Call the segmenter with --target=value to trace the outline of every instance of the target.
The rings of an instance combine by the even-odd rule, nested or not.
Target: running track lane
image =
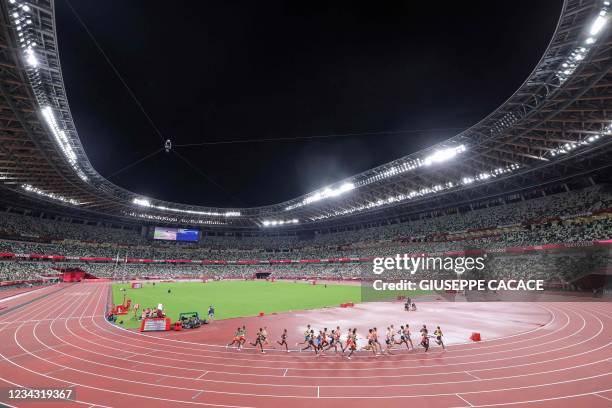
[[[417,404],[430,407],[510,406],[551,407],[567,406],[612,407],[612,305],[607,303],[561,303],[533,304],[548,311],[551,319],[544,325],[533,331],[484,342],[448,346],[447,351],[405,352],[375,359],[364,353],[349,362],[331,354],[317,359],[310,354],[270,352],[262,356],[253,350],[238,352],[221,347],[147,335],[117,328],[104,320],[108,284],[74,284],[61,291],[36,300],[0,317],[0,387],[75,388],[78,401],[72,405],[125,407],[134,406],[167,407],[190,406],[244,407],[309,406],[344,406],[349,403],[378,407],[395,407],[399,404]],[[66,402],[42,405],[38,403],[18,403],[19,407],[66,406]]]

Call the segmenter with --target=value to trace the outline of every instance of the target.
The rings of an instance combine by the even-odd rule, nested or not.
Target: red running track
[[[71,406],[130,407],[167,407],[190,406],[228,407],[262,407],[293,406],[342,407],[348,404],[381,407],[413,406],[426,407],[482,407],[486,406],[547,407],[612,407],[612,305],[608,303],[536,303],[533,308],[542,308],[550,312],[550,321],[534,331],[478,343],[450,345],[446,351],[412,352],[377,358],[363,354],[350,361],[334,356],[326,356],[316,359],[310,354],[272,352],[263,355],[251,350],[239,352],[221,347],[141,334],[117,328],[104,320],[108,284],[75,284],[49,290],[43,298],[30,300],[23,306],[0,316],[0,387],[73,388],[76,392],[77,402],[35,403],[8,401],[4,392],[2,402],[10,406],[29,407]]]

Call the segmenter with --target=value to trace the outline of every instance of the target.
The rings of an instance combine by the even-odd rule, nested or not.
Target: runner
[[[321,329],[315,338],[315,340],[314,344],[319,353],[317,353],[318,357],[324,353],[323,346],[323,342],[325,341],[325,337],[324,333]]]
[[[347,338],[346,347],[346,348],[350,350],[350,354],[346,357],[350,360],[353,353],[356,351],[357,347],[357,335],[356,328],[354,328],[351,333],[349,329],[349,334]]]
[[[351,338],[352,334],[352,329],[350,328],[348,328],[346,337],[345,344],[343,347],[341,342],[342,350],[343,354],[344,352],[344,351],[348,349],[348,340]]]
[[[367,345],[363,347],[363,350],[370,350],[373,352],[374,356],[377,356],[376,350],[377,351],[374,329],[370,329],[368,330],[367,341],[368,341]]]
[[[264,340],[265,342],[265,337],[263,333],[263,328],[260,328],[257,334],[257,336],[255,342],[250,344],[256,348],[257,348],[258,344],[261,350],[261,353],[265,353],[263,346]]]
[[[404,343],[408,349],[410,349],[414,350],[414,348],[413,344],[411,340],[410,332],[408,323],[404,326],[401,326],[401,329],[397,332],[400,336],[400,341],[395,343],[398,344],[398,345]]]
[[[267,326],[264,326],[263,329],[262,333],[263,337],[263,344],[266,345],[266,346],[270,344],[268,338]]]
[[[377,329],[378,328],[374,327],[373,332],[374,336],[373,337],[375,349],[376,348],[380,354],[383,354],[383,351],[381,343],[379,341]]]
[[[242,330],[239,326],[236,331],[232,341],[226,345],[226,349],[227,349],[235,344],[236,344],[238,349],[240,349],[241,343],[241,339],[240,341],[241,335]]]
[[[437,326],[436,330],[434,331],[434,335],[436,339],[436,342],[437,344],[442,346],[443,350],[445,350],[445,346],[442,340],[443,334],[440,328],[440,326]]]
[[[311,328],[310,324],[309,323],[306,327],[306,329],[304,332],[304,341],[300,343],[296,343],[296,346],[301,345],[308,344],[310,338]]]
[[[281,341],[277,341],[277,345],[278,344],[281,346],[285,346],[287,352],[289,352],[288,348],[287,339],[287,329],[284,329],[282,334],[281,337]]]
[[[391,349],[395,344],[395,340],[394,335],[395,337],[395,331],[393,327],[393,325],[389,326],[391,327],[387,327],[386,338],[385,343],[386,341],[386,350],[385,350],[387,354],[392,355],[391,350]]]
[[[333,347],[335,351],[335,353],[338,353],[338,346],[339,344],[343,353],[344,350],[341,343],[340,337],[341,333],[339,327],[337,329],[333,330],[332,331],[330,337],[330,344],[327,350],[329,350]]]
[[[429,347],[429,340],[428,331],[425,324],[423,326],[420,331],[421,335],[421,346],[424,347],[426,352],[428,351]]]
[[[329,342],[327,340],[328,336],[327,331],[329,329],[325,328],[324,329],[322,332],[320,332],[322,339],[321,338],[320,350],[322,351],[324,347],[329,346]]]
[[[319,353],[315,344],[315,339],[314,330],[310,330],[310,331],[305,337],[305,341],[307,345],[305,348],[299,349],[302,351],[308,350],[309,349],[313,349],[317,355]]]
[[[246,338],[247,332],[246,327],[247,326],[243,325],[240,334],[240,340],[239,344],[238,351],[241,351],[244,346],[246,342]]]

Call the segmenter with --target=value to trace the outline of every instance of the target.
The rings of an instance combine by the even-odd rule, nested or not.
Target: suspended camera
[[[166,153],[168,153],[170,152],[172,147],[172,143],[170,139],[167,139],[165,143],[164,150],[165,148]]]

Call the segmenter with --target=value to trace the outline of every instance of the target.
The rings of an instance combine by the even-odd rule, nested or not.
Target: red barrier
[[[476,332],[473,332],[470,337],[470,340],[475,341],[481,341],[481,338],[480,333]]]

